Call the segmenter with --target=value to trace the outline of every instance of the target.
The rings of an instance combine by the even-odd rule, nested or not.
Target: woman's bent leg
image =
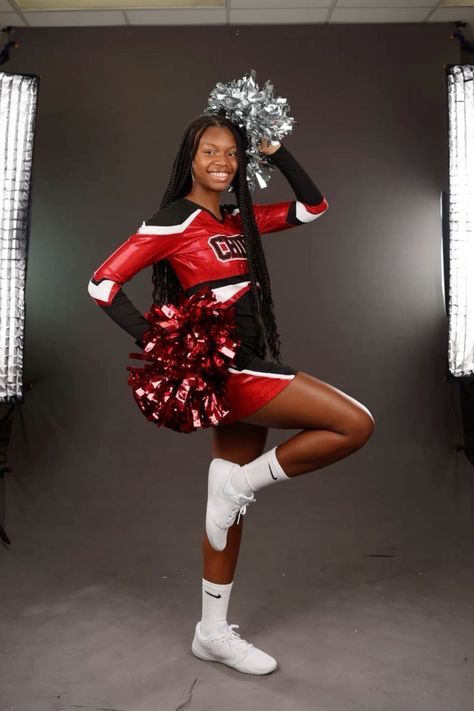
[[[299,371],[289,385],[269,402],[250,416],[243,418],[242,422],[259,426],[304,430],[277,446],[276,452],[279,463],[288,477],[296,476],[318,469],[341,459],[363,446],[374,430],[374,420],[368,409],[358,401],[334,387],[306,373]]]

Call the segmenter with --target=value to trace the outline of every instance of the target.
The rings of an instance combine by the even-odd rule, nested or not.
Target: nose
[[[232,171],[232,168],[229,162],[224,163],[216,164],[215,165],[214,169],[216,170],[220,170],[230,172]]]

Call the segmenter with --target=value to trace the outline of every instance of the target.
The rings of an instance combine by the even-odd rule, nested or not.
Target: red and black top
[[[241,338],[244,346],[258,351],[263,349],[263,340],[258,328],[249,292],[251,285],[241,220],[238,207],[234,205],[222,205],[222,220],[205,208],[185,198],[181,198],[160,209],[110,255],[94,273],[89,283],[89,294],[108,315],[140,343],[140,338],[149,327],[149,321],[133,306],[121,287],[142,269],[166,258],[174,270],[185,293],[189,294],[205,285],[209,285],[221,301],[236,301],[237,335]],[[269,204],[253,204],[253,211],[260,235],[280,231],[310,222],[321,216],[328,207],[328,203],[311,179],[283,144],[268,159],[280,168],[295,193],[296,200]]]

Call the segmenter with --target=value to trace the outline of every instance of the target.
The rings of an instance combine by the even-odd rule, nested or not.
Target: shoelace
[[[230,527],[238,511],[238,515],[236,523],[238,524],[240,520],[241,515],[245,515],[248,505],[256,501],[256,499],[254,496],[248,497],[243,494],[240,494],[232,498],[235,503],[232,509],[227,522]]]
[[[230,624],[222,634],[213,636],[213,639],[225,642],[229,642],[231,648],[240,651],[245,651],[249,648],[254,646],[254,645],[241,638],[240,633],[235,632],[234,630],[239,628],[239,624]]]

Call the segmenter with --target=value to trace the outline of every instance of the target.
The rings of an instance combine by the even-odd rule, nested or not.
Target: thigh
[[[212,428],[212,449],[213,457],[219,457],[242,465],[251,461],[262,454],[264,450],[268,433],[268,428],[262,425],[238,421],[229,424],[217,426]]]
[[[326,429],[343,434],[347,434],[361,425],[365,427],[372,427],[374,421],[372,415],[366,407],[355,399],[334,387],[302,371],[298,371],[287,387],[279,393],[270,401],[249,416],[242,418],[241,422],[257,424],[269,427],[296,429]]]

